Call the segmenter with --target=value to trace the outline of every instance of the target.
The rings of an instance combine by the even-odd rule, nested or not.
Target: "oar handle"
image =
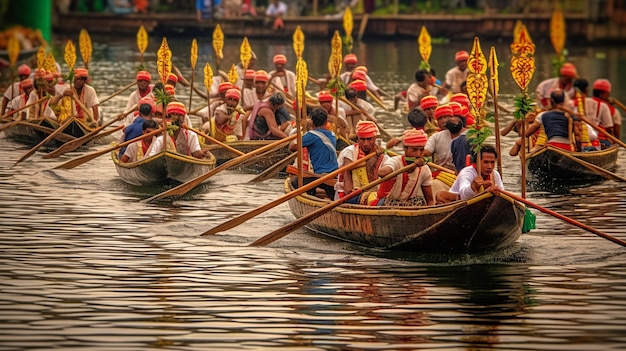
[[[249,246],[265,246],[285,236],[294,230],[303,226],[322,215],[328,212],[352,198],[390,179],[391,179],[404,172],[412,171],[418,164],[413,163],[397,170],[382,178],[380,178],[348,194],[343,197],[328,204],[304,216],[289,224],[270,233],[250,244]]]
[[[605,136],[615,143],[616,143],[625,148],[626,148],[626,144],[619,139],[614,136],[587,119],[583,114],[579,114],[575,113],[566,107],[562,105],[559,105],[558,108],[562,111],[567,113],[573,116],[575,115],[584,122],[591,126],[593,128],[597,131]]]
[[[30,107],[50,98],[52,96],[46,96],[37,100],[18,109],[14,110],[11,111],[4,115],[0,116],[0,119],[4,119],[14,114]]]
[[[183,125],[183,128],[192,131],[201,136],[207,140],[220,146],[239,156],[244,155],[245,153],[230,146],[204,133],[200,131],[194,129],[186,125]]]
[[[567,222],[580,228],[588,231],[597,235],[620,245],[626,247],[626,242],[609,235],[598,230],[573,219],[548,209],[547,209],[528,200],[513,194],[507,191],[499,189],[499,192],[507,196],[552,216]]]
[[[374,117],[373,117],[365,110],[359,106],[358,106],[354,104],[343,96],[340,96],[339,99],[350,106],[353,110],[358,110],[378,126],[379,131],[387,138],[386,142],[394,137],[389,133],[376,122]]]

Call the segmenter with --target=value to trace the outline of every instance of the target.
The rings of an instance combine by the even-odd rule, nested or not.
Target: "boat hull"
[[[216,160],[214,156],[203,159],[199,159],[189,156],[167,151],[135,162],[127,163],[121,163],[119,160],[117,150],[111,151],[111,156],[120,177],[126,183],[139,186],[163,184],[175,182],[180,183],[184,183],[208,172],[215,168]]]
[[[493,196],[487,192],[474,198],[441,206],[411,207],[375,207],[343,204],[311,221],[307,227],[312,230],[328,236],[367,247],[414,252],[451,253],[477,253],[504,248],[513,245],[521,236],[525,210],[523,205],[505,196]],[[289,200],[289,206],[295,217],[299,218],[329,203],[310,195],[303,194]],[[293,190],[287,181],[284,186],[286,191]]]
[[[253,162],[244,162],[236,166],[238,170],[249,173],[258,173],[262,172],[273,165],[279,162],[291,154],[288,149],[288,145],[280,145],[264,154],[264,156],[254,158]],[[224,143],[244,153],[248,153],[271,143],[276,142],[276,140],[238,140],[240,141],[226,142]],[[226,162],[237,156],[236,154],[216,144],[203,144],[202,149],[208,149],[211,153],[215,155],[218,165]]]
[[[612,171],[617,167],[618,145],[615,144],[604,150],[588,152],[570,152],[549,146],[540,149],[528,155],[526,159],[526,165],[530,181],[543,182],[561,182],[570,183],[584,181],[595,181],[603,179],[602,177],[588,168],[562,154],[564,152],[575,158],[592,164],[607,170]]]
[[[39,123],[33,123],[26,121],[21,122],[9,128],[4,131],[6,137],[25,144],[33,146],[38,144],[48,137],[50,133],[60,127],[59,123],[54,120],[46,118]],[[74,121],[52,140],[47,143],[44,147],[55,148],[66,142],[79,138],[92,131],[89,127],[78,121]],[[98,144],[102,144],[114,140],[110,135],[106,137],[97,137],[90,141],[87,145]]]

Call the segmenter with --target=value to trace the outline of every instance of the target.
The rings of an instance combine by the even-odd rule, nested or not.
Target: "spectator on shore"
[[[284,24],[282,18],[286,15],[287,11],[287,5],[285,2],[277,0],[270,0],[269,6],[267,8],[265,14],[266,15],[265,22],[266,25],[272,22],[274,30],[284,30]]]

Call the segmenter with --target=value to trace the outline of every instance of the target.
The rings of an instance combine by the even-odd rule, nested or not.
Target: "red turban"
[[[453,114],[454,116],[458,116],[465,117],[464,110],[463,112],[463,107],[460,103],[451,101],[448,105],[452,108]]]
[[[170,102],[167,106],[166,110],[168,115],[173,114],[186,115],[186,110],[185,105],[179,102]]]
[[[139,81],[143,80],[146,81],[150,82],[151,80],[151,74],[147,71],[138,71],[136,76],[136,80]]]
[[[28,88],[30,88],[34,86],[32,79],[24,79],[19,83],[19,87],[23,89]]]
[[[88,70],[84,68],[77,68],[74,70],[75,76],[75,77],[80,78],[87,78],[88,76]]]
[[[333,100],[333,98],[331,94],[327,91],[320,91],[318,95],[318,101],[321,102],[332,102]]]
[[[230,89],[234,88],[233,87],[233,84],[227,81],[220,83],[218,87],[218,93],[224,93]]]
[[[169,95],[175,95],[175,90],[174,86],[170,84],[166,84],[164,87],[164,91]]]
[[[364,71],[360,70],[355,70],[352,74],[352,79],[355,80],[361,80],[365,81],[366,79],[366,74]]]
[[[366,66],[358,66],[353,69],[356,71],[363,71],[366,75],[368,72],[368,70]]]
[[[468,59],[469,55],[467,51],[458,51],[455,55],[455,61],[463,61]]]
[[[247,69],[244,74],[244,79],[254,79],[255,77],[255,70],[249,69]]]
[[[564,63],[561,67],[559,72],[561,76],[565,76],[573,78],[577,78],[577,72],[576,68],[573,64],[569,63]]]
[[[53,74],[48,72],[49,73],[46,73],[43,77],[43,79],[49,82],[55,81],[54,80],[54,76]]]
[[[167,80],[176,83],[178,82],[178,78],[176,74],[172,73],[171,72],[168,76]]]
[[[403,142],[404,146],[422,146],[426,145],[427,141],[427,136],[424,130],[411,129],[404,132],[403,135]]]
[[[150,95],[146,95],[139,100],[138,105],[139,106],[144,105],[142,104],[147,104],[151,106],[151,110],[153,114],[156,110],[156,104],[154,98]]]
[[[439,103],[436,97],[431,95],[429,95],[423,97],[420,102],[420,108],[423,110],[434,107],[438,107]]]
[[[357,137],[362,138],[371,138],[376,136],[379,134],[379,130],[377,126],[374,122],[370,121],[359,121],[356,126],[356,133]]]
[[[367,90],[367,86],[365,82],[361,80],[356,80],[351,83],[350,84],[349,86],[353,88],[358,92],[361,91],[365,91]]]
[[[453,111],[451,106],[447,104],[445,105],[441,105],[436,108],[434,117],[436,120],[443,116],[451,116],[453,115]]]
[[[457,93],[453,95],[452,96],[450,99],[451,102],[457,102],[461,104],[462,106],[469,107],[469,99],[467,95],[463,93]]]
[[[242,99],[241,98],[241,94],[239,90],[235,88],[232,88],[228,90],[227,89],[225,97],[228,98],[232,98],[238,100]]]
[[[343,62],[346,64],[356,64],[357,62],[357,56],[354,54],[348,54],[344,56],[344,58]]]
[[[31,69],[28,65],[24,64],[23,64],[19,66],[17,70],[19,76],[20,75],[30,75],[31,73]]]
[[[281,54],[278,54],[274,56],[273,61],[274,64],[285,64],[287,63],[287,59],[286,56]]]
[[[610,93],[611,91],[611,83],[606,79],[597,79],[593,84],[593,90],[598,90],[605,91]]]
[[[269,79],[268,74],[266,71],[262,70],[259,70],[255,72],[255,77],[254,77],[256,81],[262,81],[267,82]]]
[[[469,114],[469,111],[466,115],[466,126],[471,126],[475,124],[476,123],[475,119],[473,115]]]

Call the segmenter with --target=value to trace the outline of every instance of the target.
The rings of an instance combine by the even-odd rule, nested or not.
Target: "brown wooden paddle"
[[[303,226],[322,215],[330,211],[336,207],[344,203],[348,200],[362,193],[366,190],[373,188],[381,183],[393,178],[402,173],[412,171],[417,165],[415,162],[402,168],[372,182],[363,187],[345,195],[344,197],[330,203],[300,218],[295,221],[272,232],[266,235],[252,243],[248,246],[265,246],[285,236],[294,230]]]
[[[332,172],[327,174],[312,182],[296,189],[288,193],[269,203],[236,217],[201,234],[202,235],[211,235],[233,228],[250,219],[274,207],[311,189],[312,189],[346,171],[355,168],[372,157],[377,156],[376,152],[373,152],[354,162],[352,162]]]
[[[108,122],[81,137],[74,140],[70,142],[64,144],[55,150],[43,156],[44,159],[55,158],[66,153],[74,150],[86,143],[97,137],[99,132],[113,123],[122,119],[129,113],[133,111],[118,115],[114,118]],[[119,129],[121,129],[122,125]]]
[[[276,163],[259,174],[250,180],[249,179],[248,183],[252,183],[261,182],[274,177],[275,175],[294,161],[297,157],[297,153],[291,153],[280,161]]]
[[[14,166],[20,163],[28,158],[36,152],[39,148],[47,143],[53,139],[57,135],[64,131],[69,125],[75,121],[75,117],[73,116],[66,120],[63,124],[56,128],[56,130],[49,135],[43,140],[38,144],[32,148],[26,153],[17,161],[15,162]]]
[[[121,147],[129,145],[142,139],[148,137],[154,136],[159,134],[163,132],[164,128],[161,128],[154,131],[144,135],[139,136],[135,138],[108,148],[91,153],[68,161],[58,166],[54,167],[54,169],[71,169],[75,167],[91,160],[104,154],[106,154]]]
[[[289,142],[296,138],[296,134],[285,138],[281,139],[250,152],[232,159],[210,171],[176,187],[144,200],[141,202],[149,203],[153,201],[168,197],[183,195],[190,191],[212,176],[221,171],[237,165],[251,158],[267,151],[278,145]]]
[[[137,83],[134,81],[116,91],[111,95],[99,101],[99,103],[100,105],[118,95],[125,91]]]
[[[192,131],[201,136],[207,140],[222,147],[223,148],[239,156],[241,156],[245,154],[245,153],[230,146],[204,133],[200,131],[194,129],[186,125],[183,125],[183,128]]]
[[[4,115],[0,117],[0,120],[3,120],[12,115],[30,107],[50,98],[50,96],[46,96],[37,100],[18,109],[14,110],[11,111]],[[4,131],[2,130],[9,128],[4,126],[7,126],[5,125],[4,125],[0,127],[0,131]]]
[[[17,125],[22,125],[27,126],[30,128],[49,134],[53,133],[56,129],[40,125],[32,122],[24,121],[18,121]],[[76,139],[75,137],[68,134],[62,133],[61,133],[54,136],[54,139],[59,141],[63,143],[65,143]]]
[[[515,195],[507,191],[503,190],[499,190],[500,193],[505,195],[525,204],[545,213],[562,220],[567,222],[580,228],[586,230],[599,236],[609,240],[622,246],[626,247],[626,242],[609,235],[575,220],[563,215],[538,205],[528,200],[521,197]]]
[[[593,172],[606,179],[619,181],[626,182],[626,178],[620,176],[603,168],[589,162],[580,159],[575,157],[566,151],[549,145],[545,147],[550,150],[566,157],[587,168]]]

